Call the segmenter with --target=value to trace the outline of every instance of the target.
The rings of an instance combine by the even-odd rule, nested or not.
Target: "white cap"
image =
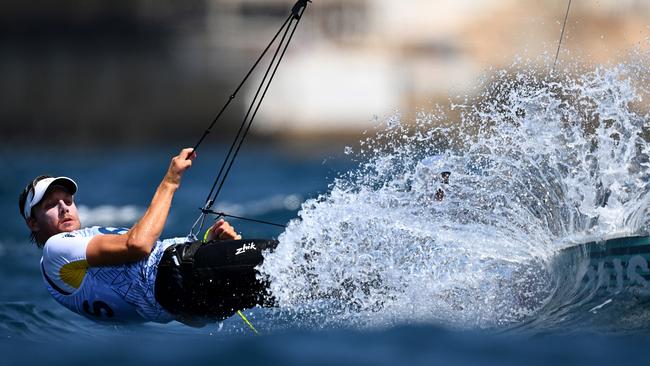
[[[77,184],[71,179],[67,177],[51,177],[39,180],[29,192],[25,201],[23,211],[23,215],[26,219],[30,217],[32,208],[42,200],[46,192],[51,185],[58,185],[67,189],[70,194],[75,194],[77,190]]]

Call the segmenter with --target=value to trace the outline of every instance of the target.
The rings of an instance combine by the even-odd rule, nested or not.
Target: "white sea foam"
[[[501,72],[488,85],[480,99],[453,106],[461,115],[460,121],[452,121],[440,111],[419,114],[414,124],[404,123],[398,115],[388,119],[377,136],[361,142],[359,168],[337,179],[331,186],[329,193],[303,203],[299,216],[280,237],[277,251],[267,254],[260,272],[271,281],[271,289],[284,311],[295,312],[320,324],[371,326],[408,322],[438,322],[464,327],[488,327],[514,323],[541,306],[554,285],[547,260],[560,249],[580,239],[609,237],[614,233],[641,233],[647,230],[650,177],[649,164],[650,146],[644,137],[644,129],[650,127],[650,117],[634,108],[644,93],[634,86],[637,79],[648,78],[648,69],[637,65],[621,65],[552,80],[540,78],[533,72]],[[445,185],[437,171],[426,168],[430,157],[441,154],[452,169],[451,181]],[[445,190],[444,201],[435,200],[437,189]]]

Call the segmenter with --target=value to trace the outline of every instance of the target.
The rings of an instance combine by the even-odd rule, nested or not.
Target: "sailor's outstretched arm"
[[[190,147],[182,150],[179,155],[173,158],[166,174],[156,191],[149,207],[142,217],[127,233],[120,235],[98,235],[92,238],[88,245],[86,252],[87,262],[91,266],[114,265],[137,261],[142,259],[149,255],[155,243],[162,232],[170,209],[173,196],[179,187],[183,173],[191,167],[193,159],[197,156]]]

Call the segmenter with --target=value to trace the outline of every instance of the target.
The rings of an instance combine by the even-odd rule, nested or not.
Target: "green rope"
[[[241,311],[237,311],[237,313],[241,318],[256,335],[260,335],[260,334],[252,324],[244,315]]]

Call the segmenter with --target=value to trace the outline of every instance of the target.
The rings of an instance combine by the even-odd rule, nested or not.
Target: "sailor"
[[[66,177],[39,176],[26,186],[19,198],[19,210],[31,232],[31,238],[43,252],[40,264],[45,285],[56,301],[73,311],[93,320],[116,322],[138,322],[151,321],[164,323],[175,320],[196,326],[205,325],[206,319],[219,320],[230,316],[239,310],[269,303],[265,298],[265,284],[256,279],[254,267],[262,261],[261,252],[267,246],[274,246],[273,242],[237,241],[240,237],[228,222],[221,219],[209,228],[205,236],[206,243],[188,243],[188,238],[158,240],[165,225],[175,191],[179,189],[183,173],[191,167],[196,155],[192,149],[184,149],[174,157],[147,210],[138,222],[129,229],[97,227],[82,228],[74,198],[79,186],[71,179]],[[237,258],[237,263],[229,267],[229,258]]]

